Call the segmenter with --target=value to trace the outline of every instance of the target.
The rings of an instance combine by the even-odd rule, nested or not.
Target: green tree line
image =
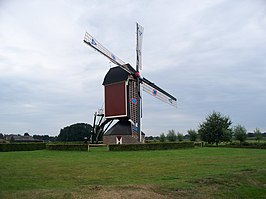
[[[57,138],[58,141],[68,142],[71,141],[84,141],[85,138],[89,139],[91,135],[92,127],[90,124],[82,123],[78,123],[62,128],[64,129],[61,129],[59,134]]]
[[[199,129],[197,130],[191,129],[187,131],[187,136],[190,141],[195,141],[199,139],[210,144],[214,144],[218,145],[221,142],[231,142],[232,140],[236,140],[242,143],[246,141],[247,137],[254,137],[258,142],[263,139],[264,134],[259,130],[261,129],[256,128],[253,133],[248,133],[245,127],[239,124],[233,127],[232,126],[232,122],[229,116],[225,116],[218,112],[214,111],[208,115],[203,122],[199,124]],[[184,137],[181,133],[177,133],[173,130],[169,130],[167,134],[161,133],[158,138],[160,142],[171,141],[169,142],[178,141],[182,141]]]

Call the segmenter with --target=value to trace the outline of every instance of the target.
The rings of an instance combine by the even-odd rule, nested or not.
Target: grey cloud
[[[103,93],[102,80],[111,65],[106,59],[91,49],[82,42],[85,31],[89,32],[93,35],[105,46],[123,60],[135,65],[135,21],[140,22],[144,27],[143,62],[143,75],[174,95],[179,99],[178,108],[174,110],[159,101],[144,93],[143,126],[149,135],[157,135],[170,129],[174,129],[183,133],[188,129],[197,127],[208,113],[215,110],[232,117],[233,122],[243,124],[250,130],[258,127],[266,131],[265,120],[265,94],[266,88],[264,82],[266,74],[265,64],[266,40],[265,36],[266,30],[265,2],[260,0],[252,1],[212,1],[208,0],[198,1],[194,0],[186,1],[146,1],[35,1],[4,1],[0,6],[0,103],[0,131],[8,133],[20,133],[31,129],[31,133],[38,133],[49,132],[56,135],[63,126],[76,122],[91,122],[93,113],[103,105]]]

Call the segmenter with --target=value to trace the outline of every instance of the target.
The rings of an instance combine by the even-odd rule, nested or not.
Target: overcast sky
[[[79,122],[92,123],[94,111],[103,106],[103,89],[102,82],[105,75],[111,66],[111,62],[82,42],[86,30],[106,47],[124,61],[135,67],[135,48],[136,36],[135,23],[139,22],[144,28],[143,53],[143,69],[141,74],[178,98],[178,105],[176,109],[143,92],[143,131],[148,135],[158,135],[171,129],[186,134],[188,129],[197,129],[199,124],[213,111],[217,111],[231,118],[233,125],[241,124],[251,131],[258,128],[266,132],[266,0],[156,0],[152,1],[146,0],[103,0],[99,1],[95,0],[0,0],[0,133],[8,134],[13,133],[22,133],[58,135],[61,128]]]

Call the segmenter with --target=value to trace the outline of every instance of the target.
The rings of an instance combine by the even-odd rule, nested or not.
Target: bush
[[[167,139],[169,142],[173,142],[177,140],[177,136],[174,130],[172,129],[173,130],[169,130],[167,136],[166,134]]]
[[[183,134],[178,133],[177,136],[177,140],[181,142],[182,140],[183,142]]]
[[[230,147],[231,147],[231,146],[239,148],[253,148],[262,149],[266,149],[266,143],[253,143],[245,142],[241,144],[236,143],[235,145],[225,145]]]
[[[239,140],[241,144],[242,143],[245,142],[247,135],[247,131],[245,127],[240,125],[236,125],[238,126],[234,127],[233,132],[236,140]]]
[[[172,149],[189,148],[193,148],[194,146],[194,142],[184,142],[174,143],[168,142],[170,143],[158,143],[140,144],[131,144],[113,145],[109,145],[108,148],[109,151],[130,151],[147,150],[165,150]]]
[[[189,132],[188,133],[190,141],[196,141],[197,137],[197,133],[196,130],[191,129],[187,131]]]
[[[254,135],[256,140],[259,142],[261,140],[262,140],[263,137],[261,132],[257,127],[254,131]]]
[[[46,147],[47,150],[54,150],[69,151],[88,151],[88,145],[86,144],[72,144],[66,143],[68,144],[47,144]]]
[[[160,133],[159,141],[161,142],[165,142],[166,138],[165,134],[163,132],[161,135]]]
[[[4,144],[0,144],[0,151],[4,152],[11,151],[29,151],[38,150],[42,150],[46,148],[46,144],[44,143],[2,143]]]
[[[223,145],[218,146],[220,147],[224,147],[235,148],[247,148],[262,149],[266,149],[266,142],[259,142],[261,143],[256,142],[252,143],[248,142],[244,142],[240,143],[236,142],[231,142],[231,143]],[[208,147],[217,147],[217,146],[204,143],[206,144],[203,146]]]

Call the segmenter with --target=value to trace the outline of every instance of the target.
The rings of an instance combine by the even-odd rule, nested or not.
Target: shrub
[[[160,133],[159,141],[161,142],[165,142],[166,138],[165,134],[163,132],[161,135]]]
[[[193,148],[194,146],[194,142],[184,142],[174,143],[168,142],[170,143],[158,143],[140,144],[131,144],[113,145],[109,145],[108,147],[109,151],[130,151],[147,150],[165,150],[172,149],[189,148]]]
[[[68,144],[47,144],[46,147],[47,150],[54,150],[69,151],[87,151],[88,149],[88,145],[86,144],[72,144],[66,143]]]
[[[189,132],[188,133],[190,141],[196,141],[197,137],[197,133],[196,130],[191,129],[187,131]]]
[[[183,141],[183,134],[179,133],[177,135],[177,140],[179,141]]]
[[[266,149],[266,143],[251,143],[245,142],[242,144],[237,144],[237,143],[233,145],[234,144],[226,145],[226,147],[242,148],[249,148],[262,149]]]
[[[177,136],[174,130],[172,129],[173,130],[169,130],[167,136],[166,136],[168,141],[171,142],[173,142],[177,140]]]
[[[0,144],[0,151],[6,152],[9,151],[27,151],[38,150],[42,150],[46,148],[46,144],[44,143],[2,143],[4,144]]]
[[[236,142],[232,142],[224,145],[220,145],[219,147],[223,147],[236,148],[247,148],[262,149],[266,149],[266,142],[253,142],[255,143],[247,142],[241,142],[243,143]],[[203,145],[206,147],[216,147],[216,146],[208,144]]]
[[[233,131],[235,138],[235,139],[240,141],[240,143],[242,143],[246,140],[247,132],[246,128],[244,126],[238,125],[235,127],[234,127]]]
[[[254,131],[255,138],[259,143],[260,139],[261,141],[263,137],[262,138],[262,134],[260,130],[261,129],[256,128]]]
[[[233,133],[231,129],[223,129],[223,133],[221,141],[226,142],[226,143],[231,141],[232,139],[232,135]]]

